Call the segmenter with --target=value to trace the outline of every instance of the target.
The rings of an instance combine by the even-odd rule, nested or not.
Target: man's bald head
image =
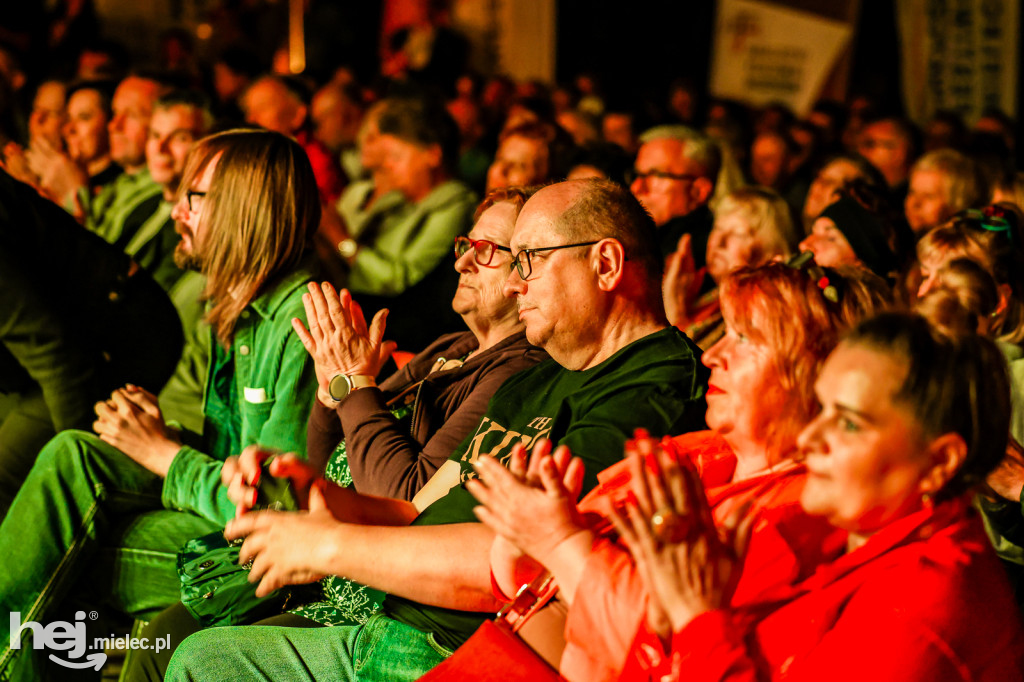
[[[506,279],[506,295],[515,296],[530,342],[545,348],[556,361],[572,370],[585,368],[606,349],[613,326],[655,323],[664,325],[664,311],[661,294],[662,263],[657,247],[654,222],[627,188],[606,180],[589,179],[562,182],[541,189],[526,204],[517,219],[511,245],[519,266]]]
[[[551,225],[552,236],[567,244],[613,238],[621,244],[629,261],[638,272],[639,279],[660,298],[663,264],[656,238],[656,226],[650,215],[631,192],[622,185],[607,180],[591,178],[561,182],[542,188],[525,205],[521,214],[543,212]]]

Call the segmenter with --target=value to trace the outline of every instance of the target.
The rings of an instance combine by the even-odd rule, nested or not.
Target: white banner
[[[949,109],[959,112],[969,121],[976,120],[985,107],[996,107],[1015,117],[1016,111],[1020,0],[897,0],[897,11],[902,50],[903,92],[908,115],[917,122],[924,122],[938,109]]]
[[[719,0],[716,19],[710,86],[713,96],[739,100],[757,106],[779,101],[786,104],[799,116],[805,116],[818,98],[824,83],[851,38],[853,28],[846,23],[823,18],[818,15],[753,0]]]

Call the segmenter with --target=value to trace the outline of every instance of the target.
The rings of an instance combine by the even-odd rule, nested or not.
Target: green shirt
[[[204,304],[201,298],[207,279],[197,271],[186,271],[171,288],[168,295],[179,315],[185,338],[182,353],[172,375],[159,394],[159,401],[165,420],[198,434],[203,433],[204,419],[202,408],[204,390],[208,373],[209,329],[203,320]]]
[[[141,204],[126,221],[124,228],[132,233],[124,247],[124,251],[146,270],[161,287],[170,294],[174,285],[185,274],[174,262],[174,252],[181,238],[175,230],[175,222],[170,215],[174,204],[159,196]]]
[[[235,509],[220,482],[222,460],[255,443],[283,452],[295,452],[305,457],[306,425],[317,387],[313,362],[290,326],[292,318],[306,319],[301,299],[312,274],[306,269],[298,269],[282,278],[246,308],[238,321],[231,348],[225,349],[209,334],[209,366],[203,401],[205,421],[203,438],[205,453],[186,444],[172,462],[163,487],[163,503],[166,508],[190,511],[216,522],[225,523],[234,517]]]
[[[516,443],[522,442],[528,447],[539,438],[548,438],[558,445],[565,445],[586,464],[584,493],[596,485],[596,474],[622,458],[625,441],[641,426],[657,437],[707,428],[704,422],[707,371],[699,361],[701,351],[676,328],[667,328],[631,343],[597,366],[583,371],[567,371],[551,359],[513,376],[494,394],[478,427],[450,457],[460,463],[463,481],[475,476],[471,465],[480,453],[490,454],[506,464]],[[423,631],[432,632],[439,643],[454,650],[492,614],[465,612],[428,606],[389,595],[382,606],[386,615]],[[471,509],[478,504],[461,484],[424,510],[412,525],[439,525],[477,521]]]
[[[409,204],[397,190],[381,196],[366,210],[364,205],[373,188],[372,182],[364,181],[350,186],[338,201],[337,208],[352,236],[361,245],[350,270],[348,286],[352,292],[391,296],[398,295],[421,280],[434,269],[451,250],[454,238],[468,231],[477,198],[466,186],[457,181],[448,181],[438,186],[419,202]]]
[[[113,181],[103,186],[98,195],[92,198],[85,190],[81,195],[86,210],[85,226],[102,237],[111,244],[121,243],[123,249],[131,239],[133,234],[125,234],[125,224],[134,211],[144,202],[151,201],[162,194],[162,187],[152,180],[147,168],[133,174],[122,173]]]

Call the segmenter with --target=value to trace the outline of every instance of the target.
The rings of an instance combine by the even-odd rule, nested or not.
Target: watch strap
[[[339,402],[345,399],[354,391],[363,388],[375,387],[375,377],[368,375],[358,375],[336,374],[330,381],[328,387],[328,393],[334,401]]]

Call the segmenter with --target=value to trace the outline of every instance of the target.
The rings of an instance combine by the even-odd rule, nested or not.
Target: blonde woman
[[[974,161],[960,152],[950,149],[940,149],[924,155],[915,163],[910,172],[908,192],[904,202],[905,217],[914,233],[920,235],[945,222],[959,211],[981,205],[987,196],[979,171]]]
[[[719,340],[724,331],[718,297],[718,284],[729,274],[744,267],[755,267],[778,257],[787,257],[795,251],[800,238],[785,200],[770,188],[748,186],[737,189],[723,197],[716,212],[713,227],[708,239],[706,254],[706,266],[698,270],[694,268],[689,235],[680,240],[679,249],[668,257],[663,287],[666,312],[670,322],[684,331],[704,350]]]

